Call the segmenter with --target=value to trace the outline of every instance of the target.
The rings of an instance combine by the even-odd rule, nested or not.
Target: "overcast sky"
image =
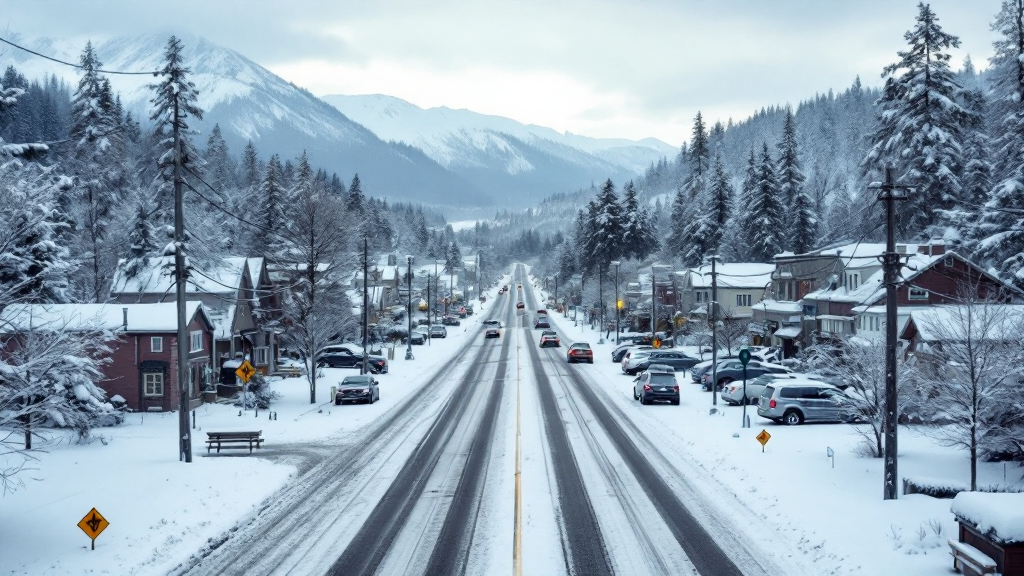
[[[864,84],[880,86],[880,72],[906,45],[902,35],[915,24],[916,0],[518,0],[324,1],[302,0],[177,0],[169,3],[131,0],[0,0],[8,31],[26,36],[107,36],[149,33],[196,34],[238,51],[282,77],[317,94],[389,94],[425,107],[463,108],[590,136],[639,138],[654,136],[676,146],[689,138],[693,117],[699,109],[709,121],[745,118],[761,106],[799,102],[827,89],[844,90],[859,73]],[[960,37],[963,46],[953,54],[956,68],[968,53],[979,67],[986,66],[994,36],[989,26],[1000,0],[933,0],[931,4],[945,30]]]

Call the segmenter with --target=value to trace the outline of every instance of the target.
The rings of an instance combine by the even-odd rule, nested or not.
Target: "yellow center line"
[[[520,446],[521,426],[520,393],[521,367],[521,352],[520,337],[521,329],[516,329],[516,353],[517,357],[516,376],[516,417],[514,503],[514,531],[513,554],[513,576],[522,576],[522,507],[521,484],[521,450]]]

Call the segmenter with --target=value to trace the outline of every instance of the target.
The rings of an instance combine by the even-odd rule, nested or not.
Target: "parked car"
[[[535,320],[534,327],[536,329],[543,329],[550,328],[550,322],[546,316],[540,316]]]
[[[622,344],[613,350],[611,357],[613,362],[620,363],[627,352],[633,349],[638,350],[653,350],[653,347],[648,345],[637,345],[631,342]]]
[[[547,315],[548,311],[545,309],[539,309],[535,312],[539,315]]]
[[[754,378],[748,378],[746,386],[746,397],[744,398],[743,384],[742,380],[736,380],[724,386],[721,393],[721,398],[731,405],[741,405],[744,401],[749,404],[756,404],[761,394],[766,386],[780,380],[789,380],[806,377],[806,375],[794,373],[767,373]]]
[[[519,309],[525,309],[525,305],[522,301],[518,301],[516,305],[516,308]]]
[[[730,359],[719,363],[717,370],[717,387],[720,391],[724,385],[736,380],[742,380],[744,372],[742,363],[737,359]],[[767,373],[789,373],[789,369],[781,365],[764,363],[754,360],[750,360],[746,367],[746,375],[748,380]],[[710,391],[712,387],[712,372],[708,369],[701,378],[702,388],[706,391]]]
[[[560,340],[556,332],[549,330],[545,330],[542,334],[540,339],[539,346],[542,347],[561,347]]]
[[[653,364],[634,380],[633,398],[645,405],[658,401],[667,401],[674,405],[679,405],[680,399],[679,387],[672,366]]]
[[[638,367],[655,350],[651,349],[652,350],[636,350],[632,351],[625,356],[621,363],[621,368],[624,373],[631,375],[633,375],[643,370]]]
[[[324,354],[317,358],[316,366],[332,368],[358,368],[362,365],[364,357],[361,352],[357,353],[351,351],[347,349],[341,348]],[[378,356],[368,355],[368,368],[371,373],[387,373],[388,369],[386,359]]]
[[[445,326],[437,324],[430,326],[429,334],[431,338],[446,338],[447,332]]]
[[[420,345],[425,344],[426,340],[426,336],[422,331],[414,330],[410,335],[409,342],[414,345]]]
[[[567,363],[574,363],[582,361],[593,364],[593,352],[589,344],[585,342],[577,342],[570,346],[567,352]]]
[[[844,391],[825,383],[798,379],[784,382],[777,382],[767,385],[759,398],[757,412],[759,416],[788,425],[796,425],[806,422],[843,422],[852,420],[846,413],[843,406]]]
[[[668,366],[675,370],[688,370],[701,361],[699,359],[675,350],[655,350],[653,348],[645,358],[639,358],[637,363],[633,366],[636,371],[646,371],[651,364],[659,364]]]
[[[379,386],[373,375],[362,375],[346,376],[339,385],[335,394],[334,402],[337,406],[348,402],[362,402],[371,404],[380,399]]]
[[[709,371],[713,363],[712,360],[706,360],[697,364],[691,368],[691,378],[694,383],[700,383],[704,374]],[[729,355],[725,356],[719,356],[717,359],[719,363],[729,359],[734,359],[737,357],[733,355]]]
[[[429,318],[420,318],[416,319],[416,324],[420,326],[427,326],[431,323],[430,322]]]
[[[635,347],[627,349],[625,353],[622,355],[622,359],[620,360],[620,364],[624,367],[627,362],[636,354],[643,354],[645,355],[654,350],[654,348],[649,346],[642,347]]]
[[[441,324],[445,326],[458,326],[461,324],[459,319],[452,315],[446,315],[441,319]]]

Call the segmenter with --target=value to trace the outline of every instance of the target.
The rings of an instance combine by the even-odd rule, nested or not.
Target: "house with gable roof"
[[[162,303],[102,304],[11,304],[0,313],[0,336],[9,347],[12,343],[8,340],[31,331],[58,330],[100,332],[110,335],[106,343],[111,349],[108,362],[100,366],[105,378],[97,384],[111,397],[120,395],[130,409],[138,411],[171,411],[179,408],[177,353],[177,304],[173,302]],[[188,386],[186,393],[193,409],[202,403],[200,392],[213,382],[213,342],[214,324],[201,301],[190,301],[185,304],[188,336]]]
[[[225,361],[242,355],[247,356],[256,368],[263,373],[272,373],[275,369],[278,347],[276,334],[271,327],[280,310],[278,292],[274,289],[263,258],[228,257],[205,269],[193,268],[190,272],[186,287],[186,300],[203,302],[208,315],[214,324],[214,357],[218,366]],[[110,299],[118,304],[175,302],[172,257],[153,258],[149,266],[130,276],[124,261],[119,262],[112,281]]]
[[[752,318],[754,304],[763,300],[765,294],[771,283],[771,278],[775,268],[775,264],[751,263],[720,263],[716,265],[719,310],[723,318],[748,322]],[[707,265],[676,272],[680,309],[689,315],[707,315],[712,292],[711,265]]]

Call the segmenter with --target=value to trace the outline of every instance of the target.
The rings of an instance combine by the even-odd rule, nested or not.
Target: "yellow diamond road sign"
[[[766,430],[762,430],[756,437],[756,438],[761,444],[763,448],[765,445],[771,437],[771,436]]]
[[[109,526],[109,522],[94,508],[77,524],[91,539],[94,539]]]
[[[235,373],[244,383],[248,383],[248,382],[256,372],[255,368],[246,360],[236,369]]]

